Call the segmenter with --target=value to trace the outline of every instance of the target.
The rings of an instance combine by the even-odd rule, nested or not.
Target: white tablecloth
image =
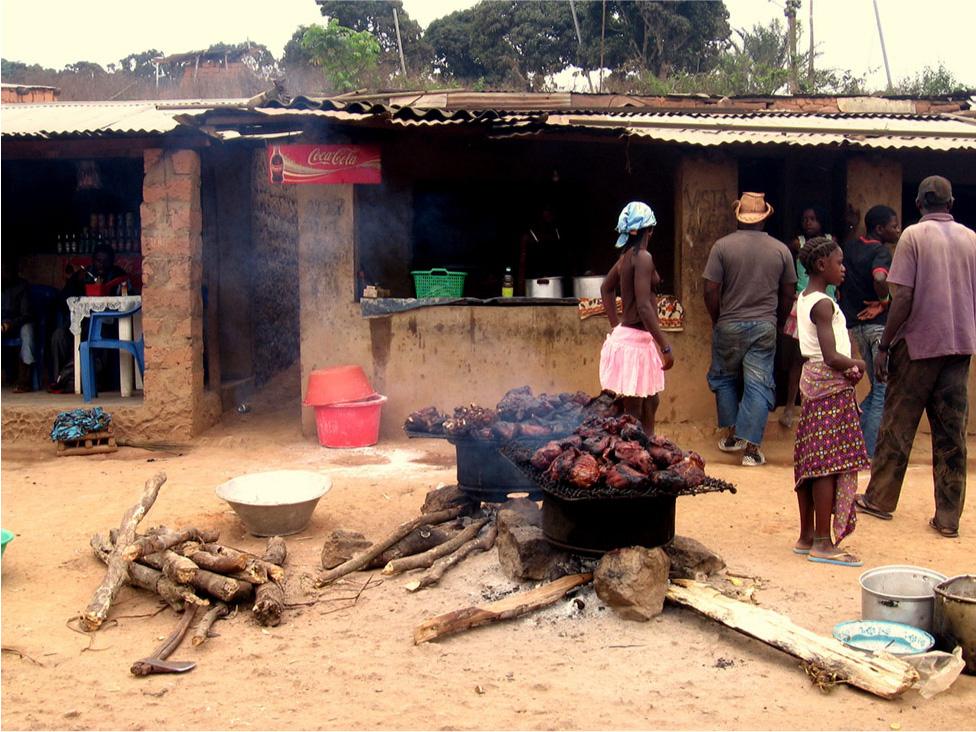
[[[89,316],[92,312],[121,311],[129,310],[141,304],[141,295],[127,295],[125,296],[98,296],[70,297],[66,299],[70,314],[70,332],[76,336],[80,336],[82,331],[81,327],[83,319]]]
[[[66,299],[70,314],[70,322],[69,329],[74,337],[74,373],[75,393],[82,393],[81,380],[80,346],[83,320],[94,312],[121,311],[130,310],[141,304],[141,296],[135,295],[125,296],[98,296],[70,297]],[[142,376],[134,367],[132,356],[125,351],[119,350],[120,378],[120,393],[122,397],[130,397],[133,392],[133,380],[137,389],[142,387]],[[119,340],[130,340],[141,335],[141,313],[137,313],[134,317],[119,318]]]

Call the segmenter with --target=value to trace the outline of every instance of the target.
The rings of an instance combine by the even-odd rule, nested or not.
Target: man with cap
[[[898,500],[920,418],[924,410],[931,426],[935,491],[935,514],[928,524],[943,536],[956,538],[965,497],[967,461],[968,378],[971,355],[976,352],[976,232],[954,221],[950,212],[953,202],[951,183],[941,176],[929,176],[920,183],[916,203],[922,215],[920,222],[905,229],[898,242],[888,278],[892,299],[874,367],[878,378],[888,384],[876,450],[872,462],[871,478],[865,494],[856,498],[860,512],[890,521]]]
[[[773,377],[777,324],[783,321],[792,303],[797,279],[792,256],[787,246],[763,231],[765,220],[774,212],[762,193],[745,192],[733,206],[738,224],[738,231],[718,240],[712,248],[703,274],[705,303],[713,324],[712,361],[708,376],[709,387],[715,393],[719,427],[726,431],[718,446],[725,452],[743,451],[742,465],[752,467],[766,463],[760,448],[769,413],[775,406],[775,386]],[[744,385],[739,398],[740,381]]]

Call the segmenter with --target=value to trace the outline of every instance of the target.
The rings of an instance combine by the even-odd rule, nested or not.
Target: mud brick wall
[[[217,419],[219,404],[216,394],[204,392],[203,372],[202,293],[202,221],[200,195],[200,159],[196,152],[189,150],[165,151],[152,148],[144,153],[145,178],[141,211],[144,282],[143,297],[143,329],[145,337],[145,410],[148,414],[140,432],[187,437],[202,431]]]
[[[254,257],[253,268],[253,316],[255,379],[258,385],[266,382],[278,372],[294,363],[299,358],[299,262],[298,251],[299,231],[296,186],[272,185],[269,180],[265,150],[258,150],[253,155],[251,221]]]

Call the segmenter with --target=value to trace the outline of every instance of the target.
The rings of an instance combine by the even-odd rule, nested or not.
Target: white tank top
[[[836,302],[827,293],[815,292],[809,295],[799,294],[797,304],[797,330],[801,353],[805,357],[813,361],[823,361],[823,355],[821,351],[815,324],[811,318],[811,312],[814,306],[821,300],[826,300],[830,302],[833,310],[833,315],[831,323],[834,335],[836,351],[850,359],[852,352],[850,338],[847,330],[845,317]]]

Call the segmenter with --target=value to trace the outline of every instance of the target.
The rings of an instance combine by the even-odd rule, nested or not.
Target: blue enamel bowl
[[[833,628],[833,636],[847,646],[869,652],[883,651],[895,655],[908,655],[927,652],[936,644],[933,636],[924,630],[908,625],[891,621],[871,620],[856,620],[839,623]]]

